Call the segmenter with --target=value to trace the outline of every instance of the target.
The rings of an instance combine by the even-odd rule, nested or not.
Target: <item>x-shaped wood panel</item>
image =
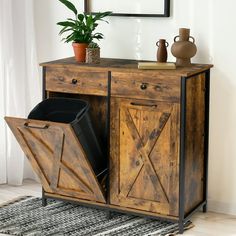
[[[127,178],[127,182],[124,184],[120,190],[120,196],[128,197],[142,168],[145,168],[146,172],[149,176],[154,189],[159,185],[162,191],[162,199],[164,199],[164,202],[168,203],[169,201],[166,191],[163,186],[152,162],[149,157],[168,120],[171,114],[167,112],[163,112],[160,117],[159,122],[157,122],[158,126],[150,133],[149,137],[145,143],[143,143],[142,139],[135,124],[131,115],[127,107],[124,109],[125,123],[129,131],[133,141],[135,145],[136,151],[140,154],[137,160],[139,162],[140,160],[143,164],[139,166],[139,168],[135,170],[136,176],[133,176],[133,178]]]
[[[46,191],[66,195],[70,195],[90,200],[96,200],[101,202],[105,202],[104,195],[90,164],[87,159],[82,147],[72,129],[70,125],[66,124],[51,122],[46,122],[7,117],[6,121],[16,137],[23,150],[31,162],[33,168],[40,179],[44,188]],[[68,188],[67,186],[63,187],[59,186],[60,179],[65,183],[74,183],[73,189]],[[68,164],[73,162],[75,164],[74,169],[70,168]],[[66,174],[66,180],[61,174],[61,170]],[[34,125],[24,125],[30,122]]]

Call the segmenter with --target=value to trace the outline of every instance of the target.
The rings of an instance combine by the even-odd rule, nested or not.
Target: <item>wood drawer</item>
[[[180,102],[180,82],[179,78],[175,77],[176,76],[166,78],[166,76],[158,75],[158,77],[153,73],[127,73],[114,72],[112,75],[111,91],[111,95],[117,97],[122,97],[142,99],[175,102]]]
[[[107,78],[108,76],[106,72],[86,71],[81,71],[76,68],[58,67],[46,67],[46,90],[49,91],[71,93],[90,94],[94,95],[107,96]]]

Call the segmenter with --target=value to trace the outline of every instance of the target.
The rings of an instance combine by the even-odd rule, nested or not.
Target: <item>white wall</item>
[[[236,38],[236,23],[235,16],[236,0],[230,0],[225,1],[219,0],[180,0],[182,1],[171,0],[172,3],[171,18],[127,18],[109,17],[110,24],[101,24],[99,30],[105,34],[105,39],[100,43],[102,57],[127,58],[155,60],[156,50],[155,42],[160,38],[166,38],[171,44],[173,41],[173,37],[178,34],[178,28],[183,27],[189,27],[191,30],[191,35],[195,37],[198,48],[198,52],[193,62],[214,64],[211,75],[211,102],[210,125],[210,154],[209,183],[209,204],[210,210],[234,214],[236,215],[236,144],[235,140],[236,128],[236,72],[235,68]],[[56,25],[57,22],[66,18],[68,11],[63,7],[59,1],[53,0],[35,0],[35,17],[37,37],[38,55],[39,62],[62,58],[73,55],[71,45],[63,44],[58,35],[59,29]],[[80,4],[80,9],[83,9],[82,0],[74,1]],[[169,61],[174,60],[169,52]]]

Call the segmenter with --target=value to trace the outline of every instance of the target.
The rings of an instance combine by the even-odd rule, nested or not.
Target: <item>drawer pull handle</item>
[[[42,129],[48,129],[49,127],[49,125],[48,124],[42,125],[35,124],[33,125],[28,124],[30,123],[26,123],[23,125],[27,128]]]
[[[147,88],[147,83],[142,83],[140,87],[142,90],[146,90]]]
[[[76,79],[72,79],[72,84],[75,84],[73,85],[77,84],[78,80]]]
[[[150,107],[157,108],[157,105],[153,104],[149,104],[137,103],[131,102],[130,104],[134,106],[143,106]]]

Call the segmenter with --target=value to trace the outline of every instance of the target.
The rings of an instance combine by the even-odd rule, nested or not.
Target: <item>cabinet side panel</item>
[[[186,127],[185,160],[185,213],[188,213],[204,200],[204,196],[203,189],[204,185],[203,181],[204,175],[204,134],[205,112],[205,74],[203,73],[196,76],[187,79],[186,84]]]

